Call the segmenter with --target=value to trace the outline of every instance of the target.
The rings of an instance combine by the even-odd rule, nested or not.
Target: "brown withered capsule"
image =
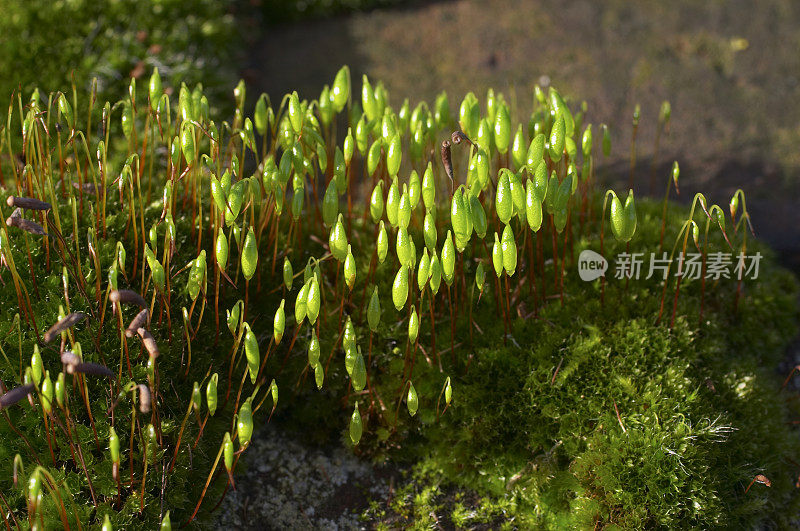
[[[141,339],[144,346],[148,353],[151,358],[157,358],[160,354],[157,344],[154,338],[150,332],[144,327],[139,327],[137,332]]]
[[[745,495],[749,490],[755,482],[765,485],[767,487],[771,487],[771,481],[765,476],[761,474],[757,474],[750,483],[745,491]]]
[[[109,298],[113,303],[134,304],[146,309],[147,303],[143,297],[134,291],[130,290],[126,290],[114,290],[110,293]]]
[[[145,414],[150,412],[151,408],[151,394],[148,386],[144,384],[138,384],[139,400],[139,409],[141,413]]]
[[[16,207],[28,210],[47,211],[52,209],[51,204],[34,198],[14,196],[9,196],[7,199],[7,204],[11,207]]]
[[[86,314],[82,312],[73,312],[63,318],[46,331],[43,337],[45,343],[49,343],[63,332],[82,321],[86,316]]]
[[[12,389],[1,396],[0,397],[0,409],[8,408],[20,401],[31,393],[35,387],[33,384],[26,384]]]
[[[97,363],[89,362],[81,362],[71,367],[74,372],[85,374],[93,376],[114,378],[113,372],[105,366]]]
[[[452,132],[451,139],[453,144],[459,144],[463,141],[468,143],[471,146],[475,147],[475,144],[468,138],[466,134],[459,130]]]
[[[61,354],[61,360],[62,364],[66,366],[66,372],[69,374],[74,374],[74,367],[78,365],[82,361],[80,357],[76,354],[70,351],[66,351]]]
[[[126,337],[131,338],[137,334],[138,329],[145,326],[149,320],[149,312],[146,308],[142,310],[133,318],[125,331]]]
[[[11,227],[12,226],[36,235],[46,236],[47,234],[41,225],[32,221],[27,220],[19,216],[15,216],[12,214],[6,221],[7,226]]]
[[[451,142],[448,140],[444,140],[441,145],[441,158],[446,172],[452,184],[454,183],[454,175],[452,166],[451,149]]]

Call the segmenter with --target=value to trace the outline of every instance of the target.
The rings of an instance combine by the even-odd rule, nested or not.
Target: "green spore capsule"
[[[202,250],[197,258],[192,261],[192,265],[189,271],[187,282],[187,290],[192,300],[196,300],[201,291],[205,292],[205,284],[207,271],[206,258],[206,254],[205,250]]]
[[[502,257],[503,267],[509,276],[513,276],[517,263],[517,249],[513,232],[510,225],[506,225],[503,231],[501,241]]]
[[[407,185],[404,185],[398,206],[397,221],[399,227],[407,229],[410,223],[412,207]]]
[[[226,269],[229,253],[229,247],[227,238],[223,231],[220,230],[216,240],[215,249],[215,256],[218,267],[222,272]]]
[[[496,231],[494,234],[494,242],[492,250],[492,259],[493,267],[498,278],[502,275],[503,269],[503,254],[500,239]]]
[[[357,392],[363,390],[366,384],[366,371],[365,362],[360,350],[359,348],[352,371],[352,381],[353,389]]]
[[[243,276],[249,281],[254,276],[258,261],[258,251],[255,234],[251,225],[247,232],[242,250],[241,263]]]
[[[255,384],[260,364],[260,351],[257,339],[255,335],[252,331],[248,323],[244,323],[245,328],[244,343],[245,352],[251,383]]]
[[[430,273],[429,284],[431,291],[434,296],[438,293],[442,277],[442,270],[441,263],[437,254],[435,250],[433,250],[431,258]]]
[[[335,179],[331,179],[325,192],[323,199],[323,219],[326,226],[331,227],[336,220],[338,215],[339,198],[337,185]]]
[[[65,379],[65,374],[62,372],[60,372],[55,382],[55,395],[56,401],[59,407],[64,407],[65,401],[66,384]]]
[[[295,303],[295,320],[298,325],[303,322],[306,316],[307,312],[307,306],[308,292],[310,284],[307,282],[301,289],[298,294]]]
[[[503,224],[508,224],[513,214],[513,200],[511,192],[511,186],[509,180],[510,171],[501,171],[498,181],[495,198],[495,204],[497,216]]]
[[[367,310],[367,316],[369,328],[373,333],[377,331],[381,316],[381,309],[379,297],[378,287],[375,285]],[[349,316],[348,321],[349,323]]]
[[[285,304],[285,299],[282,299],[280,304],[278,308],[275,313],[273,321],[273,335],[274,341],[276,345],[280,344],[282,338],[285,330],[285,312],[284,308]]]
[[[324,369],[321,363],[318,362],[317,364],[313,366],[314,370],[315,380],[316,385],[318,390],[321,390],[324,383]]]
[[[352,322],[350,316],[348,316],[345,325],[343,333],[342,341],[342,345],[345,352],[351,350],[355,351],[357,338],[355,329]]]
[[[200,407],[203,402],[203,398],[200,392],[200,384],[196,382],[192,386],[192,409],[199,413],[200,411]]]
[[[359,410],[357,401],[353,412],[351,416],[349,428],[349,434],[351,441],[354,445],[358,445],[361,438],[363,429],[361,416]]]
[[[223,439],[223,457],[224,465],[230,477],[232,471],[234,459],[234,446],[231,439],[230,433],[226,432]]]
[[[508,108],[505,102],[501,102],[497,111],[494,122],[494,134],[495,144],[498,150],[501,154],[505,154],[508,150],[511,136],[511,122]]]
[[[373,222],[377,223],[382,219],[384,208],[383,185],[383,181],[379,181],[375,186],[370,197],[370,212]]]
[[[422,292],[427,282],[430,275],[430,258],[426,247],[423,251],[422,257],[420,259],[417,271],[417,281],[418,289]]]
[[[403,308],[408,297],[408,267],[402,264],[395,276],[392,288],[392,297],[395,308],[399,311]]]
[[[376,243],[376,248],[379,264],[382,264],[385,260],[388,253],[388,235],[385,228],[384,222],[381,219]]]
[[[422,180],[421,193],[424,205],[427,211],[433,208],[435,204],[435,183],[431,163],[429,162],[424,172]]]
[[[356,277],[356,269],[355,260],[350,245],[348,245],[348,250],[346,258],[343,266],[346,285],[348,286],[348,289],[352,290]]]
[[[287,291],[291,291],[293,285],[294,273],[293,268],[291,262],[288,257],[285,257],[283,264],[283,279],[284,285]]]
[[[43,363],[41,355],[39,350],[38,345],[34,345],[34,350],[31,359],[30,367],[31,371],[31,375],[33,383],[38,387],[41,381],[43,374]]]
[[[408,195],[410,202],[411,208],[412,210],[416,209],[420,199],[421,195],[421,182],[418,174],[416,170],[412,170],[409,178],[408,189]]]
[[[315,367],[319,363],[320,355],[320,346],[318,338],[316,334],[315,330],[312,329],[312,336],[309,342],[308,351],[308,362],[311,367]]]
[[[454,279],[456,252],[452,237],[451,231],[448,230],[441,252],[441,258],[442,274],[444,279],[448,286],[451,285]]]
[[[416,308],[412,306],[411,313],[409,318],[408,327],[408,332],[409,342],[413,344],[416,340],[418,336],[420,322],[418,314]]]
[[[526,185],[526,194],[525,199],[526,217],[529,227],[533,232],[537,232],[541,227],[543,219],[542,205],[536,193],[536,188],[531,179],[528,179]]]
[[[419,403],[418,395],[414,386],[412,382],[409,382],[409,387],[408,392],[406,398],[407,406],[409,414],[413,417],[416,413],[418,409]]]
[[[409,233],[405,228],[401,227],[398,230],[396,240],[396,255],[401,265],[409,266],[412,258],[412,245]]]
[[[316,275],[313,275],[309,282],[309,287],[307,292],[306,309],[307,317],[312,325],[315,323],[319,314],[321,302],[321,296],[319,283]]]
[[[399,134],[394,134],[389,142],[386,154],[386,159],[387,171],[390,177],[394,177],[398,174],[402,159],[402,149],[401,138]]]
[[[381,143],[380,139],[376,139],[370,146],[367,155],[367,171],[369,175],[374,175],[377,169],[380,162],[381,154]]]
[[[48,414],[51,412],[53,403],[54,387],[53,383],[50,377],[49,371],[46,371],[42,382],[40,393],[40,398],[42,406],[44,412]]]
[[[395,176],[389,189],[386,202],[386,212],[389,223],[392,227],[396,227],[398,224],[398,213],[400,201],[400,192],[397,177]]]
[[[350,97],[351,84],[349,67],[346,65],[340,68],[335,77],[330,92],[331,102],[336,113],[342,112]]]
[[[240,446],[244,447],[248,445],[251,439],[253,432],[252,403],[252,398],[248,398],[240,407],[237,418],[237,433],[239,438]]]
[[[209,413],[210,416],[214,416],[217,409],[218,404],[217,387],[219,378],[218,373],[214,373],[210,378],[206,386],[206,401]]]

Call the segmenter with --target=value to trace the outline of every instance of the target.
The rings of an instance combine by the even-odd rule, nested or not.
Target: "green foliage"
[[[236,74],[229,67],[237,42],[230,0],[162,0],[154,2],[123,0],[96,2],[85,0],[8,0],[3,3],[3,15],[0,19],[0,33],[3,37],[3,52],[0,56],[0,105],[5,109],[11,94],[21,85],[25,94],[37,87],[44,92],[66,90],[74,80],[81,92],[88,91],[93,77],[97,77],[100,101],[117,98],[125,92],[131,72],[136,73],[143,88],[153,67],[158,67],[165,84],[178,88],[182,81],[192,86],[200,81],[215,90],[227,90],[228,80]],[[222,101],[220,92],[212,93],[215,101]]]
[[[780,396],[770,371],[795,328],[797,284],[756,241],[748,244],[745,193],[737,189],[727,234],[724,212],[697,194],[690,213],[631,198],[610,208],[613,238],[604,238],[607,196],[592,187],[592,149],[576,153],[578,130],[568,105],[555,90],[538,90],[524,167],[511,169],[522,157],[521,140],[503,157],[515,129],[502,94],[488,93],[484,118],[475,95],[465,98],[459,118],[477,133],[476,143],[451,127],[446,95],[439,96],[433,114],[426,104],[394,114],[384,84],[364,82],[361,93],[366,113],[342,95],[354,93],[347,67],[337,73],[337,90],[310,102],[293,93],[273,102],[261,95],[255,125],[245,114],[245,84],[233,90],[236,112],[230,123],[212,120],[202,88],[182,86],[160,105],[134,105],[132,92],[117,105],[49,94],[18,98],[2,132],[1,257],[0,380],[31,395],[2,395],[0,467],[22,462],[19,482],[0,474],[5,503],[20,521],[41,519],[45,527],[100,524],[108,514],[114,528],[154,528],[166,519],[196,527],[230,484],[258,426],[275,418],[302,428],[307,439],[325,441],[332,433],[367,457],[417,463],[415,480],[391,509],[421,527],[436,521],[440,484],[460,498],[442,502],[453,525],[505,527],[752,527],[767,518],[785,524],[797,505],[787,464],[800,446],[787,420],[797,406]],[[654,252],[688,242],[689,228],[702,257],[728,248],[765,254],[758,280],[705,282],[649,279],[580,281],[574,257],[584,250]],[[359,149],[342,152],[331,123],[345,109]],[[43,339],[41,332],[76,310],[90,317]],[[487,509],[472,515],[463,495],[483,497]],[[756,473],[770,478],[772,486],[743,490]],[[439,153],[442,166],[422,156]]]
[[[414,462],[412,480],[401,488],[388,510],[376,504],[364,514],[390,527],[408,518],[421,528],[437,519],[468,527],[483,523],[514,528],[668,528],[753,527],[766,518],[789,527],[798,507],[793,475],[785,470],[800,446],[797,434],[785,421],[797,414],[797,405],[788,405],[779,393],[775,371],[787,340],[796,333],[798,282],[787,272],[770,264],[749,287],[748,308],[735,316],[724,311],[734,298],[734,285],[724,292],[712,313],[697,327],[698,289],[695,285],[679,308],[685,314],[672,329],[653,324],[659,308],[647,293],[658,285],[639,281],[631,294],[624,293],[624,282],[607,295],[614,301],[615,311],[603,311],[590,285],[573,278],[568,290],[578,295],[564,306],[550,305],[535,319],[514,322],[514,342],[502,347],[490,340],[499,333],[492,300],[484,300],[473,315],[484,334],[477,337],[470,369],[452,383],[455,389],[452,407],[434,423],[435,396],[442,377],[438,370],[416,372],[414,381],[426,401],[420,403],[421,424],[401,419],[406,443],[394,451],[377,440],[372,443],[378,455]],[[645,249],[658,249],[658,206],[644,201],[644,225],[638,239]],[[766,474],[773,486],[743,492],[756,474]],[[460,499],[482,497],[465,508]],[[463,321],[458,329],[461,338],[465,332]]]

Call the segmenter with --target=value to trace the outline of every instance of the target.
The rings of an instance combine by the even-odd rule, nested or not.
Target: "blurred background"
[[[240,77],[248,83],[248,99],[254,104],[259,92],[267,92],[276,103],[286,91],[297,90],[303,98],[316,98],[342,64],[350,64],[355,92],[359,90],[361,73],[385,83],[395,109],[408,97],[412,105],[446,90],[454,114],[465,92],[472,91],[482,100],[491,86],[516,106],[518,119],[527,124],[534,84],[552,82],[574,107],[587,102],[587,122],[610,124],[613,153],[599,172],[611,187],[623,188],[628,178],[634,105],[642,105],[637,144],[636,192],[647,193],[654,174],[659,197],[674,159],[681,165],[681,200],[688,202],[696,191],[703,191],[711,201],[725,205],[736,188],[745,189],[757,234],[774,246],[786,264],[800,270],[800,37],[800,4],[791,0],[669,1],[456,0],[452,1],[347,0],[127,0],[0,0],[0,103],[7,103],[14,90],[68,91],[73,78],[78,90],[89,91],[96,76],[98,99],[114,102],[124,96],[131,75],[144,84],[155,66],[172,87],[202,82],[218,112],[227,116],[232,108],[232,90]],[[658,113],[663,100],[671,102],[672,120],[657,157],[653,155]]]

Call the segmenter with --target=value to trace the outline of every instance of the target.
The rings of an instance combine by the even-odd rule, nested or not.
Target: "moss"
[[[436,423],[429,417],[445,375],[421,362],[413,380],[423,399],[417,419],[401,414],[398,431],[404,435],[401,443],[368,440],[377,459],[394,459],[414,463],[411,480],[391,503],[389,516],[366,513],[385,522],[403,518],[421,528],[432,523],[430,513],[449,519],[458,527],[470,528],[503,514],[502,522],[511,527],[585,528],[604,527],[751,527],[767,521],[788,527],[799,506],[789,465],[800,446],[796,431],[786,423],[796,407],[783,399],[774,370],[789,339],[796,333],[798,283],[769,258],[756,281],[748,283],[738,314],[732,312],[736,281],[720,282],[706,301],[703,323],[698,325],[699,287],[696,283],[683,285],[675,327],[656,325],[660,291],[657,282],[632,281],[626,290],[624,282],[609,280],[605,305],[600,304],[596,285],[583,283],[571,273],[564,307],[551,303],[536,319],[516,320],[508,345],[498,344],[503,331],[487,293],[472,313],[484,334],[476,334],[473,346],[459,349],[462,366],[472,357],[468,370],[453,378],[453,405]],[[655,205],[643,205],[637,252],[656,249],[660,223]],[[773,486],[756,485],[745,495],[744,490],[756,474],[766,474]],[[485,498],[466,505],[457,500],[464,492]],[[467,343],[463,315],[456,336]],[[443,331],[436,342],[448,346],[449,332]],[[388,393],[392,383],[382,380],[378,388]],[[391,364],[391,353],[376,365]],[[771,256],[760,246],[753,249]]]

